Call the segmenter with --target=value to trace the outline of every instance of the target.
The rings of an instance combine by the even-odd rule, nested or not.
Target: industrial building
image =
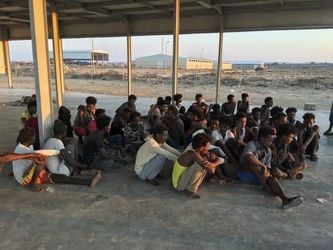
[[[101,50],[77,50],[72,51],[64,51],[63,54],[63,60],[65,64],[70,64],[87,65],[91,64],[92,60],[96,64],[107,64],[109,61],[109,52]],[[53,58],[53,51],[50,51],[49,56],[50,54],[50,59],[52,62]]]
[[[153,55],[137,58],[134,62],[134,64],[136,68],[171,68],[172,66],[172,56],[163,54],[155,54],[157,55]],[[217,68],[214,61],[212,61],[214,60],[193,58],[179,57],[178,60],[179,69],[188,70],[212,70]],[[228,63],[223,63],[223,65],[222,69],[232,69],[232,64]]]

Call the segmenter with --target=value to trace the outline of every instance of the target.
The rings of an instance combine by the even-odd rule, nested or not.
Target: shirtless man
[[[184,194],[190,198],[195,199],[201,198],[197,193],[198,189],[205,177],[206,173],[214,173],[217,167],[222,163],[219,158],[215,158],[213,162],[210,161],[208,150],[210,143],[210,139],[205,133],[200,133],[193,137],[192,144],[192,149],[188,150],[180,156],[175,163],[172,174],[172,179],[173,187]]]

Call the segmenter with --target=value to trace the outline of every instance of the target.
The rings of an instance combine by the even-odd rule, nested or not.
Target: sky
[[[328,62],[333,63],[333,29],[325,29],[323,30],[302,30],[280,31],[240,32],[224,33],[223,52],[223,61],[252,61],[275,62],[305,63],[312,62]],[[126,62],[126,47],[127,45],[125,37],[116,37],[114,38],[93,38],[71,39],[63,39],[63,50],[90,50],[93,44],[93,49],[107,50],[110,54],[110,62]],[[179,46],[179,56],[217,60],[218,56],[218,47],[219,35],[216,33],[204,34],[180,35]],[[172,54],[172,35],[167,36],[132,36],[132,59],[144,56],[162,53],[162,42],[163,44],[163,54]],[[11,61],[32,61],[32,54],[31,41],[9,41]],[[49,47],[52,51],[52,41],[49,39]]]

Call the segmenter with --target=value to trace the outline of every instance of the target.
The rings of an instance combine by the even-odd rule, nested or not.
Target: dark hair
[[[219,104],[215,103],[217,104],[215,104],[212,106],[212,110],[216,111],[214,112],[220,111],[221,108]]]
[[[78,112],[80,110],[85,112],[86,109],[84,105],[79,105],[77,108]]]
[[[260,108],[259,107],[255,107],[253,108],[252,109],[252,114],[257,112],[261,112]]]
[[[278,113],[279,113],[283,112],[283,108],[279,106],[275,106],[273,107],[272,107],[270,112],[271,116],[272,117],[273,117]]]
[[[97,101],[97,99],[96,98],[92,96],[88,96],[86,99],[86,103],[87,105],[90,104],[96,105]]]
[[[243,98],[241,99],[246,98],[250,96],[246,93],[242,93],[241,98]]]
[[[288,107],[285,112],[288,114],[291,113],[296,113],[297,111],[298,110],[294,107]]]
[[[161,106],[167,104],[163,99],[162,100],[158,100],[157,103],[158,106]]]
[[[33,101],[28,102],[27,107],[27,108],[32,107],[37,107],[37,102],[33,100]]]
[[[231,127],[234,123],[233,119],[229,116],[225,116],[225,115],[221,117],[219,121],[220,121],[220,124],[227,124],[228,127]]]
[[[160,97],[157,98],[157,104],[158,102],[163,100],[164,102],[164,98],[160,96]]]
[[[99,131],[103,130],[107,127],[108,127],[111,121],[111,118],[109,116],[105,115],[101,115],[97,117],[96,116],[95,122],[96,120],[96,125]]]
[[[53,130],[54,136],[63,135],[66,133],[67,129],[67,127],[61,122],[55,122],[53,128]]]
[[[194,149],[198,149],[205,146],[206,144],[210,142],[210,139],[207,134],[203,133],[198,133],[200,134],[195,135],[192,140],[192,148]]]
[[[168,104],[170,104],[172,99],[172,97],[171,96],[167,96],[166,95],[165,100],[167,103]]]
[[[273,101],[273,98],[271,97],[266,97],[264,100],[265,104],[266,103]]]
[[[174,115],[177,116],[179,112],[178,113],[178,109],[174,106],[170,105],[168,108],[168,112],[170,112]]]
[[[195,95],[195,99],[200,98],[204,97],[203,96],[201,93],[198,93]]]
[[[134,95],[132,94],[128,96],[128,100],[135,100],[138,98]]]
[[[227,100],[230,101],[234,98],[234,95],[230,94],[227,96]]]
[[[238,112],[236,115],[236,120],[240,120],[242,118],[247,118],[247,114],[243,112]]]
[[[287,115],[285,113],[281,112],[280,112],[276,114],[272,117],[273,122],[274,121],[279,120],[283,117],[287,117]]]
[[[103,114],[105,114],[105,109],[99,108],[100,109],[96,109],[95,113],[95,117],[97,117]]]
[[[161,123],[162,124],[159,124],[155,126],[151,129],[151,134],[154,135],[162,134],[164,131],[168,131],[168,127],[165,125]]]
[[[292,134],[296,134],[297,132],[297,128],[292,125],[288,123],[284,124],[283,124],[278,127],[277,132],[277,136],[280,137],[286,135]]]
[[[178,101],[179,100],[183,97],[182,94],[176,94],[173,96],[174,100],[174,101]]]
[[[29,127],[28,127],[21,129],[19,132],[19,134],[16,140],[17,144],[20,143],[24,144],[31,141],[31,140],[36,134],[34,129]]]
[[[265,126],[267,127],[262,127],[259,129],[258,136],[258,140],[263,137],[265,138],[269,136],[270,135],[275,135],[275,132],[273,128],[269,127]]]
[[[303,118],[304,120],[315,119],[315,115],[312,113],[305,113],[303,116]]]
[[[132,112],[129,117],[130,122],[131,121],[136,117],[141,117],[141,114],[140,113],[135,111],[136,112]]]
[[[58,111],[58,117],[68,117],[69,113],[70,115],[70,110],[66,107],[65,106],[61,106]]]

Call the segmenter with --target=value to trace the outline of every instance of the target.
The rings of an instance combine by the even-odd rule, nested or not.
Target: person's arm
[[[216,164],[210,162],[206,159],[200,155],[201,154],[197,152],[193,152],[194,159],[196,163],[197,163],[204,169],[209,173],[212,174],[214,173],[217,166],[216,165]]]
[[[18,154],[11,152],[3,152],[5,153],[0,153],[0,172],[2,171],[5,163],[11,162],[16,160],[27,159],[31,160],[35,162],[39,165],[41,165],[45,164],[46,161],[45,156],[42,155],[38,153],[32,153]]]
[[[257,158],[253,153],[251,153],[246,155],[246,158],[249,163],[250,164],[260,167],[262,169],[262,173],[263,177],[267,175],[268,173],[268,167],[260,161]]]
[[[312,131],[310,136],[307,141],[305,141],[302,145],[301,143],[302,147],[302,153],[305,153],[306,149],[313,139],[315,135],[316,136],[318,133],[319,135],[319,127],[317,126],[315,127],[314,127]]]

